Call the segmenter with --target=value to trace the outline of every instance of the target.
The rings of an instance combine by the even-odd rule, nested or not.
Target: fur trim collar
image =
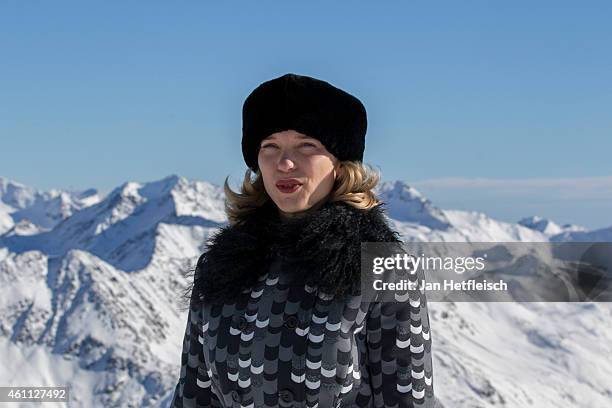
[[[390,229],[384,215],[383,203],[369,210],[360,210],[344,202],[327,202],[317,209],[294,219],[280,219],[275,205],[271,202],[255,210],[241,224],[225,226],[210,238],[207,250],[199,259],[196,267],[192,303],[230,301],[243,290],[254,285],[259,277],[266,273],[272,260],[277,256],[291,259],[296,265],[305,267],[306,283],[312,286],[318,286],[320,291],[340,296],[360,293],[361,242],[401,242],[398,233]]]

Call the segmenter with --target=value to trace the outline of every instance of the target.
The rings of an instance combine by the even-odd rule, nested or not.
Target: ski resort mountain
[[[71,385],[72,407],[168,407],[179,373],[181,348],[187,313],[182,295],[188,281],[184,274],[192,269],[210,236],[226,223],[223,188],[213,184],[173,175],[154,182],[126,182],[103,197],[93,189],[82,192],[40,191],[0,177],[0,375],[0,385],[40,386]],[[551,407],[555,406],[602,407],[611,405],[612,350],[611,303],[437,303],[430,304],[436,394],[445,407]],[[499,221],[477,212],[440,209],[416,190],[402,181],[382,182],[375,191],[386,204],[390,221],[406,241],[445,242],[527,242],[612,240],[612,227],[596,231],[561,227],[547,220],[532,217],[516,224]]]

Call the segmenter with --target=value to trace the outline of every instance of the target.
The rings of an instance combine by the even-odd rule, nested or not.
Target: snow
[[[102,198],[94,188],[80,192],[40,191],[0,177],[0,367],[0,385],[72,385],[72,406],[139,407],[167,407],[179,374],[181,348],[187,313],[181,295],[187,283],[185,273],[192,269],[211,235],[226,223],[223,187],[174,175],[152,182],[126,182]],[[445,407],[554,406],[612,406],[612,360],[612,303],[430,303],[434,354],[435,391]],[[440,209],[412,187],[400,181],[381,183],[376,190],[388,209],[391,224],[406,241],[441,242],[490,242],[611,241],[612,227],[594,231],[575,226],[561,226],[548,219],[532,216],[516,224],[498,221],[480,212]]]
[[[443,211],[433,206],[431,202],[424,197],[415,189],[399,181],[394,182],[384,182],[379,185],[376,191],[386,206],[389,216],[398,221],[408,223],[413,223],[427,227],[431,229],[443,230],[449,227],[449,223]]]
[[[14,211],[14,209],[0,200],[0,235],[4,234],[5,232],[10,230],[15,224],[13,219],[10,213]]]
[[[61,355],[50,353],[46,347],[38,345],[30,345],[12,342],[6,338],[0,336],[0,357],[3,375],[1,381],[3,386],[70,386],[69,394],[70,406],[92,407],[97,406],[91,390],[95,389],[102,376],[96,372],[84,370],[80,367],[78,359],[68,358]],[[33,407],[33,403],[15,403],[10,403],[10,407],[21,407],[28,408]],[[62,405],[55,403],[58,407]]]
[[[4,233],[19,221],[24,220],[43,230],[50,229],[79,210],[99,202],[101,198],[95,189],[90,189],[83,191],[63,191],[55,189],[48,191],[40,191],[16,182],[0,177],[0,234]],[[9,225],[6,220],[9,214],[12,221]]]
[[[586,231],[586,228],[579,226],[570,224],[566,224],[561,226],[549,219],[543,218],[539,216],[532,216],[521,219],[518,223],[527,227],[541,232],[548,236],[557,235],[566,232]]]
[[[591,231],[566,231],[551,237],[551,241],[564,242],[612,242],[612,227],[608,227]]]
[[[434,375],[437,395],[448,407],[477,406],[540,407],[569,406],[576,407],[609,406],[612,401],[612,386],[609,380],[612,375],[612,329],[609,322],[612,312],[612,303],[467,303],[430,303],[430,314],[434,347]]]
[[[530,242],[547,242],[548,239],[546,235],[518,224],[513,224],[499,221],[491,218],[482,213],[473,211],[445,210],[444,213],[450,221],[454,228],[460,231],[465,235],[468,242],[513,242],[517,241]]]

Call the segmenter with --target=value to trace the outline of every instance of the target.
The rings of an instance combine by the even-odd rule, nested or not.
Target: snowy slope
[[[168,259],[163,265],[168,269],[166,274],[158,265],[134,274],[127,274],[114,268],[89,253],[73,249],[61,261],[50,259],[36,251],[8,255],[0,262],[2,303],[0,310],[3,320],[0,330],[14,345],[35,346],[45,346],[50,361],[59,356],[79,367],[73,378],[57,377],[55,384],[66,384],[59,381],[79,382],[81,372],[87,376],[97,373],[93,389],[89,389],[81,398],[96,392],[97,406],[150,406],[164,396],[174,380],[172,370],[176,363],[169,352],[180,339],[180,328],[176,293],[184,283],[180,270],[188,266]],[[37,374],[27,378],[28,384],[36,385]],[[31,274],[20,274],[14,272],[26,270],[25,265],[30,265]],[[12,385],[17,385],[15,378],[11,378]]]
[[[612,329],[610,322],[612,315],[612,303],[464,303],[430,303],[430,314],[434,347],[434,372],[436,392],[447,407],[612,407]]]
[[[546,235],[518,224],[513,224],[492,219],[483,213],[472,211],[446,210],[444,212],[450,221],[454,228],[460,231],[466,236],[466,241],[471,242],[485,241],[488,242],[512,242],[516,241],[531,242],[547,242],[548,240]]]
[[[103,198],[91,193],[54,193],[40,192],[3,179],[0,208],[0,270],[0,385],[73,385],[73,406],[138,407],[166,407],[171,397],[179,369],[181,341],[187,317],[180,296],[186,283],[183,273],[192,268],[210,235],[226,222],[222,188],[203,181],[193,181],[174,175],[150,183],[126,182]],[[612,388],[607,380],[612,374],[612,361],[600,357],[612,354],[611,304],[431,303],[436,393],[446,407],[551,407],[555,406],[602,407],[612,404]],[[406,240],[471,242],[544,241],[555,237],[550,231],[497,221],[481,213],[439,209],[415,189],[400,181],[383,183],[376,190],[387,205],[392,222]],[[565,231],[564,239],[580,239],[585,231]],[[67,211],[40,210],[57,208],[57,201],[71,202]],[[606,229],[596,235],[605,239]]]
[[[434,230],[446,230],[450,227],[450,223],[443,211],[436,207],[417,190],[400,181],[393,182],[381,182],[375,191],[386,205],[388,212],[393,219],[403,223],[419,225]]]
[[[15,211],[13,208],[1,201],[0,202],[0,235],[8,231],[14,226],[15,222],[10,214]]]
[[[160,223],[182,226],[210,228],[216,228],[224,222],[224,217],[221,190],[205,182],[191,182],[183,178],[173,175],[158,181],[144,184],[133,182],[125,183],[108,194],[106,198],[98,203],[85,208],[66,219],[51,230],[37,235],[19,236],[5,236],[1,242],[12,251],[17,252],[38,249],[50,254],[61,256],[72,249],[81,249],[97,256],[122,270],[131,271],[143,268],[149,264],[155,254],[155,245],[159,230]]]
[[[16,224],[23,220],[30,226],[25,230],[28,235],[36,231],[48,230],[81,209],[97,203],[101,198],[97,191],[93,189],[82,191],[63,191],[55,189],[48,191],[39,191],[16,182],[0,177],[0,234],[6,233]],[[19,234],[17,229],[13,234]]]
[[[544,218],[537,216],[531,216],[522,219],[517,223],[524,226],[541,232],[549,236],[557,235],[565,232],[569,232],[586,231],[586,228],[579,226],[570,224],[566,224],[562,226],[549,219]]]
[[[612,227],[608,227],[591,231],[566,231],[551,237],[551,241],[560,242],[573,242],[612,242]]]
[[[384,202],[393,225],[403,236],[405,240],[431,242],[512,242],[516,241],[537,242],[548,242],[548,235],[524,226],[495,220],[482,213],[471,211],[449,210],[442,210],[434,205],[415,189],[400,181],[381,183],[376,191]]]
[[[0,337],[5,342],[0,344],[0,361],[16,365],[42,366],[37,375],[0,376],[1,384],[22,385],[24,380],[33,385],[79,383],[75,391],[83,406],[163,406],[176,380],[176,367],[180,360],[180,346],[185,326],[184,306],[180,297],[186,282],[184,276],[204,249],[205,240],[224,222],[222,189],[205,182],[192,182],[176,175],[151,183],[125,183],[99,202],[90,203],[49,230],[33,234],[15,234],[10,229],[0,239]],[[55,365],[59,359],[66,371],[59,371]]]

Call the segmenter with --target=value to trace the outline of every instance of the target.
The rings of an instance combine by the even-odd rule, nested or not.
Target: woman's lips
[[[278,190],[282,192],[283,193],[292,193],[298,190],[301,186],[302,185],[297,184],[293,184],[295,185],[289,186],[277,185]]]
[[[283,193],[292,193],[296,191],[301,187],[302,183],[296,180],[282,180],[276,183],[276,185],[277,189]]]

